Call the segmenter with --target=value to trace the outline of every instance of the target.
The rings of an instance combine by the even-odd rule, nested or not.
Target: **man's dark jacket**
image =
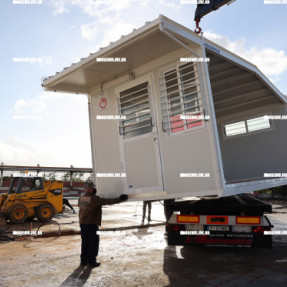
[[[109,199],[102,198],[96,195],[89,193],[85,193],[84,195],[79,198],[78,205],[80,209],[79,214],[79,223],[82,224],[92,224],[96,225],[101,226],[102,214],[102,206],[105,205],[110,205],[122,202],[119,198]]]

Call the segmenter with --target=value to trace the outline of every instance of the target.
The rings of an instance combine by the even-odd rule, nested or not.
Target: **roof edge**
[[[142,33],[142,36],[156,29],[160,29],[160,25],[165,17],[163,15],[159,15],[159,17],[154,20],[150,22],[146,22],[146,24],[138,29],[134,29],[132,32],[127,35],[123,36],[115,42],[111,42],[108,46],[101,48],[96,52],[92,53],[85,58],[81,58],[80,62],[75,63],[70,66],[65,68],[61,71],[51,76],[42,78],[42,86],[48,91],[47,87],[51,84],[57,84],[57,82],[71,73],[90,64],[95,61],[99,57],[108,56],[109,53],[113,52],[117,49],[119,49],[126,45],[130,43],[133,38],[138,39]]]

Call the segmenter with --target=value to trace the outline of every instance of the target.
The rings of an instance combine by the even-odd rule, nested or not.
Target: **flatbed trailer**
[[[272,248],[272,235],[266,234],[266,231],[271,231],[272,225],[267,217],[264,213],[272,213],[272,206],[259,200],[253,196],[244,194],[239,195],[217,198],[206,198],[198,200],[190,200],[174,202],[165,205],[167,220],[166,228],[169,245],[195,245],[210,246],[233,247],[253,247]]]

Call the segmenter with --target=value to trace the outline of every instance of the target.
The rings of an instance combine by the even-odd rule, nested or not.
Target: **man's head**
[[[96,194],[97,190],[93,182],[87,182],[86,184],[85,182],[84,189],[85,187],[85,192],[88,193]]]

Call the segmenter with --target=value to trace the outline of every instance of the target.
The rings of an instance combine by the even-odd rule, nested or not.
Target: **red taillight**
[[[260,226],[256,227],[253,227],[253,232],[258,233],[264,233],[264,228]]]
[[[173,227],[173,231],[179,231],[180,230],[178,226],[179,225],[177,225]]]
[[[177,232],[184,230],[185,230],[185,226],[183,225],[171,224],[167,224],[166,227],[166,231],[170,231]]]

